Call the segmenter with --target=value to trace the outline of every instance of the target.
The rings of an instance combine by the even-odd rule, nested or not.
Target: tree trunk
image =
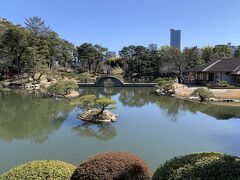
[[[103,113],[105,109],[106,108],[102,108],[99,114],[103,114]]]
[[[91,64],[88,64],[88,70],[90,74],[91,71]]]
[[[105,109],[105,107],[103,107],[100,112],[96,115],[96,120],[99,121],[102,117],[103,113]]]
[[[20,65],[19,58],[17,58],[17,68],[18,80],[20,77]]]

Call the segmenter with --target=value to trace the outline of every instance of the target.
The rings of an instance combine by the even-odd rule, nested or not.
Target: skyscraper
[[[116,52],[112,51],[107,51],[106,54],[107,57],[110,58],[115,58],[116,56]]]
[[[170,46],[173,47],[180,49],[181,49],[181,30],[170,29]]]
[[[149,43],[148,49],[151,51],[157,51],[158,47],[158,45],[153,43],[151,43],[150,45]]]

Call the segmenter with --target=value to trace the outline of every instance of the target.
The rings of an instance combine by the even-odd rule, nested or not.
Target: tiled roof
[[[203,70],[217,62],[219,60],[214,60],[216,61],[212,61],[205,64],[201,66],[194,68],[189,71],[193,72],[199,72],[203,71]]]
[[[231,73],[230,74],[236,75],[240,74],[240,66],[238,67]]]
[[[230,72],[232,74],[236,74],[240,73],[240,59],[233,58],[231,59],[222,59],[210,62],[202,66],[195,68],[189,71],[196,72]]]

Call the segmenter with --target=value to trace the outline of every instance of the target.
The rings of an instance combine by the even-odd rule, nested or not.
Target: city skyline
[[[186,0],[180,1],[174,0],[170,1],[164,0],[159,2],[158,0],[142,1],[131,0],[131,1],[124,0],[120,2],[116,1],[105,0],[100,2],[95,0],[83,1],[72,0],[70,4],[62,0],[54,0],[50,1],[44,0],[40,1],[20,0],[10,0],[1,2],[0,12],[0,16],[7,19],[15,24],[20,24],[24,25],[24,19],[33,16],[38,16],[45,20],[46,23],[63,38],[77,45],[87,42],[95,44],[97,43],[109,48],[109,50],[118,52],[123,46],[134,45],[142,45],[147,47],[151,43],[156,43],[158,46],[169,45],[169,29],[181,29],[183,38],[182,43],[182,48],[196,46],[201,47],[209,45],[226,44],[231,41],[234,44],[240,44],[240,22],[234,21],[232,17],[238,17],[240,14],[238,10],[240,2],[236,0],[231,0],[228,4],[223,0],[215,0],[209,1],[205,0],[192,2],[191,0]],[[229,12],[226,14],[217,12]]]

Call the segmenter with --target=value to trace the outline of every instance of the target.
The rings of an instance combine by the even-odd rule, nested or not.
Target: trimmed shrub
[[[106,64],[111,66],[112,67],[119,67],[117,66],[122,67],[124,66],[124,62],[122,58],[107,58],[106,60]]]
[[[47,89],[47,93],[51,96],[64,96],[70,93],[70,91],[75,89],[77,88],[77,84],[72,81],[68,81],[60,80],[55,83],[51,84]]]
[[[213,84],[213,88],[234,88],[234,86],[232,86],[226,81],[221,81],[219,82],[214,85]]]
[[[190,95],[197,96],[198,96],[202,102],[210,98],[214,97],[213,93],[207,89],[201,88],[197,88],[199,89],[195,89],[193,93]]]
[[[75,79],[81,82],[92,82],[92,78],[91,80],[92,75],[91,74],[87,72],[82,73],[68,72],[64,72],[66,73],[62,73],[62,77],[66,77]]]
[[[209,88],[216,89],[236,89],[236,87],[231,85],[226,81],[220,81],[214,84],[209,84],[205,85]]]
[[[188,155],[174,158],[168,161],[163,165],[158,168],[155,172],[152,179],[155,180],[173,180],[192,179],[211,180],[216,179],[220,180],[233,179],[238,179],[240,176],[240,158],[232,156],[221,153],[195,153]]]
[[[90,73],[86,72],[82,73],[80,73],[76,79],[81,82],[92,82],[91,76],[92,76]]]
[[[12,169],[0,176],[0,180],[28,180],[39,179],[46,180],[44,179],[53,180],[65,180],[70,179],[70,178],[76,167],[74,165],[60,161],[54,160],[43,160],[39,161],[33,161],[16,167]]]
[[[108,153],[104,153],[98,154],[89,158],[89,159],[81,164],[80,165],[75,171],[72,176],[71,180],[87,180],[91,179],[98,180],[108,180],[113,179],[118,180],[122,179],[127,180],[150,180],[151,178],[151,173],[149,169],[143,160],[139,158],[135,155],[131,153],[121,152],[110,152]]]
[[[174,79],[170,78],[157,78],[154,82],[158,83],[158,85],[163,93],[169,95],[169,94],[173,94],[175,92],[174,83],[175,83]]]

